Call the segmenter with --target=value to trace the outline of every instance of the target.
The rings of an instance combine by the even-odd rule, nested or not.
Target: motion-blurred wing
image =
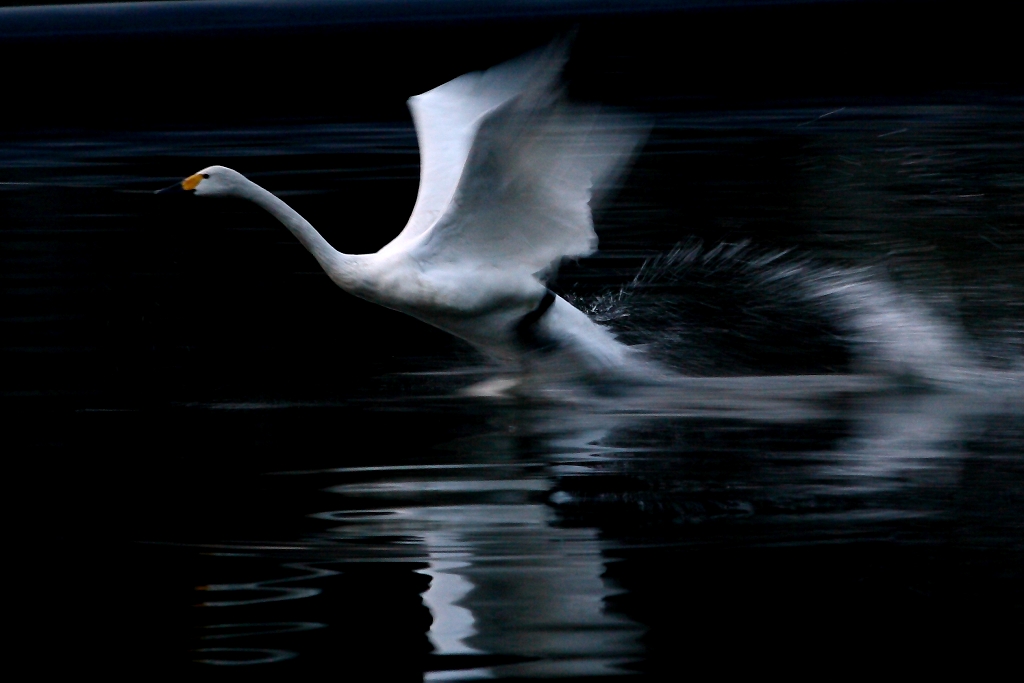
[[[402,233],[384,249],[403,248],[410,241],[430,228],[447,209],[456,191],[480,124],[485,115],[529,89],[539,89],[550,92],[556,84],[565,61],[565,44],[556,42],[546,48],[535,51],[485,71],[466,74],[425,93],[411,98],[408,102],[416,128],[420,152],[420,184],[416,202],[410,218]]]
[[[584,256],[596,250],[597,237],[594,231],[590,204],[594,191],[608,185],[631,157],[647,128],[634,117],[609,114],[557,101],[550,93],[526,90],[486,114],[479,125],[460,180],[447,209],[415,247],[412,253],[423,264],[462,263],[490,263],[505,269],[525,269],[542,277],[549,276],[562,258]]]

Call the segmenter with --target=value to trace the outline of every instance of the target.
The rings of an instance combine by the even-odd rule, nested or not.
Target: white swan
[[[635,150],[644,132],[636,120],[567,104],[558,89],[565,49],[557,44],[479,73],[469,73],[409,100],[420,145],[421,164],[420,187],[412,214],[402,233],[375,254],[353,255],[337,252],[305,219],[274,195],[229,168],[213,165],[160,192],[186,190],[198,196],[233,196],[253,201],[276,217],[298,238],[337,285],[354,295],[410,315],[464,339],[487,354],[509,361],[558,356],[560,365],[588,377],[611,378],[637,374],[639,366],[628,347],[616,341],[611,333],[547,288],[545,281],[553,275],[562,259],[589,255],[597,246],[590,206],[595,191],[607,186]]]

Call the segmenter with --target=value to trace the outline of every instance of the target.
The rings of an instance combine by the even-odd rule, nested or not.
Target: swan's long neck
[[[242,197],[254,202],[279,220],[306,248],[316,259],[327,274],[341,287],[351,291],[359,284],[361,270],[359,266],[363,258],[357,255],[344,254],[333,248],[310,223],[278,197],[246,178],[238,193]]]

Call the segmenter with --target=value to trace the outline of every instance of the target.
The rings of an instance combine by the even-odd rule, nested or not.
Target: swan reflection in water
[[[431,583],[421,597],[433,620],[427,635],[435,655],[504,656],[503,663],[427,671],[427,681],[515,676],[588,676],[624,673],[643,656],[645,626],[614,610],[614,596],[623,590],[605,576],[616,550],[652,542],[649,532],[635,538],[605,528],[609,514],[662,516],[656,544],[691,544],[687,522],[790,525],[805,543],[820,535],[869,534],[906,518],[929,518],[941,513],[942,493],[957,483],[961,463],[960,444],[983,427],[981,418],[995,414],[1019,414],[1020,404],[1012,393],[980,393],[965,401],[963,392],[889,391],[871,379],[848,376],[695,380],[686,400],[651,393],[574,403],[496,404],[492,431],[455,441],[431,452],[425,463],[339,468],[320,473],[341,479],[328,490],[341,496],[342,507],[315,515],[333,525],[311,543],[331,548],[340,562],[418,559]],[[829,447],[795,452],[756,436],[759,431],[794,427],[824,434]],[[621,484],[592,485],[610,477],[658,478],[657,488],[626,491]],[[744,454],[724,437],[735,430],[750,432],[741,440],[764,451]],[[732,489],[729,500],[709,501],[694,492]],[[696,471],[686,460],[705,456],[710,442],[713,462]],[[687,498],[704,501],[695,513]],[[736,457],[746,458],[746,467],[736,467]]]
[[[604,579],[602,544],[597,529],[563,527],[549,498],[560,470],[586,471],[586,463],[602,458],[591,449],[553,454],[554,459],[525,460],[513,434],[497,434],[457,446],[455,462],[439,465],[357,468],[339,468],[336,473],[363,481],[338,485],[330,489],[361,508],[321,513],[319,518],[343,523],[329,531],[334,542],[398,537],[419,548],[428,567],[421,571],[432,579],[422,600],[433,616],[428,638],[436,655],[507,655],[528,661],[487,668],[458,670],[458,677],[600,675],[615,673],[618,666],[639,655],[641,626],[605,610],[605,599],[618,591]],[[426,680],[448,680],[455,672],[429,672]],[[376,553],[406,553],[408,545],[376,549]]]

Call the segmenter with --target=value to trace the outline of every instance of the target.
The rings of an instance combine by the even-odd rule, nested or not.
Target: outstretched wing
[[[526,90],[483,116],[455,193],[442,216],[422,236],[411,252],[422,264],[474,263],[491,264],[504,269],[524,269],[541,277],[549,276],[562,258],[583,256],[593,252],[597,245],[590,205],[595,190],[607,185],[630,158],[647,129],[636,118],[566,104],[544,92]]]
[[[566,47],[564,43],[556,42],[543,49],[532,52],[482,72],[466,74],[425,93],[411,98],[408,102],[416,128],[420,152],[420,183],[416,203],[406,227],[384,250],[403,248],[412,240],[433,226],[444,213],[454,196],[480,125],[486,115],[529,89],[552,91],[557,82],[565,59]]]

